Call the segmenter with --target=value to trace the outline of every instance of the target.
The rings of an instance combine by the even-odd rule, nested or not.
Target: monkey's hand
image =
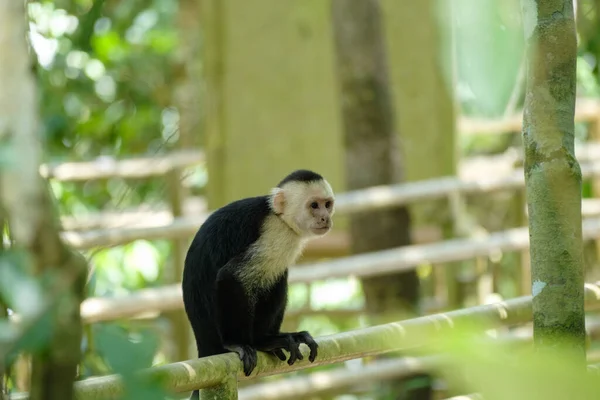
[[[269,354],[276,356],[279,360],[284,361],[286,361],[287,358],[281,348],[278,348],[271,351],[268,351]]]
[[[317,344],[309,333],[305,331],[293,333],[281,333],[263,338],[257,346],[257,350],[268,352],[278,357],[281,361],[285,361],[285,356],[281,350],[285,350],[290,353],[288,364],[293,365],[296,360],[302,360],[303,356],[299,348],[300,343],[304,343],[310,348],[309,360],[312,364],[316,358],[318,345]]]
[[[224,348],[232,352],[237,353],[243,365],[244,375],[249,376],[255,368],[257,364],[257,350],[251,346],[245,345],[225,345]]]
[[[301,342],[305,344],[309,347],[310,351],[308,360],[312,363],[315,359],[317,355],[318,350],[318,345],[310,334],[306,331],[302,331],[300,332],[290,333],[294,340],[297,344],[298,347]],[[301,353],[298,351],[300,354],[300,359],[302,359]]]
[[[285,350],[291,354],[288,360],[288,364],[291,365],[298,359],[302,360],[303,357],[299,349],[299,343],[295,341],[293,335],[288,333],[282,333],[265,336],[257,342],[256,346],[257,350],[263,351],[274,355],[282,361],[286,361],[286,357],[282,350]]]

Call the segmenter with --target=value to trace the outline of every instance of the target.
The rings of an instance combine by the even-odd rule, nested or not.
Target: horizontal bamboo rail
[[[203,163],[205,159],[204,152],[186,150],[182,151],[175,151],[167,155],[131,158],[132,159],[117,159],[105,157],[100,157],[93,161],[54,163],[45,164],[40,167],[40,173],[45,178],[63,181],[79,181],[105,179],[117,177],[125,179],[131,179],[148,178],[162,175],[173,170]],[[510,117],[495,120],[474,118],[462,116],[458,120],[458,130],[463,134],[469,135],[478,134],[497,134],[509,132],[517,132],[521,130],[523,113],[519,112]],[[600,101],[590,98],[577,98],[575,117],[576,122],[588,122],[597,120],[600,113]]]
[[[456,177],[445,177],[393,185],[374,187],[343,193],[336,196],[336,212],[345,213],[351,213],[374,210],[404,205],[414,202],[444,198],[456,194],[466,195],[488,193],[504,190],[520,189],[524,187],[524,174],[522,168],[518,168],[501,176],[478,176],[474,179],[467,179]],[[583,178],[596,177],[600,175],[600,162],[581,162],[581,169]]]
[[[382,251],[366,253],[319,262],[290,267],[289,283],[304,283],[341,277],[355,276],[360,277],[373,276],[414,269],[419,265],[430,263],[444,263],[488,256],[497,251],[522,251],[529,247],[528,227],[523,227],[492,233],[485,237],[476,237],[455,239],[429,244],[405,246]],[[82,303],[81,312],[85,322],[95,322],[130,317],[150,311],[165,311],[181,309],[183,305],[180,285],[170,285],[157,288],[142,289],[125,296],[88,298]],[[585,240],[600,238],[600,218],[591,218],[583,221],[583,236]]]
[[[40,173],[42,177],[59,181],[83,181],[115,178],[132,179],[141,179],[162,176],[171,171],[203,163],[205,158],[203,152],[186,150],[174,151],[167,155],[142,157],[116,160],[110,157],[100,157],[92,161],[44,164],[40,166]]]
[[[305,345],[301,349],[304,359],[290,366],[285,362],[259,352],[257,366],[249,378],[244,375],[237,355],[232,353],[189,360],[151,368],[139,372],[139,377],[143,380],[160,381],[166,391],[173,392],[185,392],[197,389],[225,385],[230,392],[222,399],[236,398],[237,389],[232,381],[236,379],[244,380],[301,370],[394,351],[405,350],[426,344],[435,336],[459,327],[476,325],[483,330],[526,323],[532,319],[531,295],[497,303],[484,305],[392,323],[316,338],[319,348],[318,358],[312,363],[308,362],[308,350]],[[117,374],[84,380],[76,383],[76,398],[89,400],[118,398],[123,392],[123,382]],[[597,309],[600,305],[600,288],[595,284],[585,284],[585,302],[588,310]]]
[[[488,193],[501,190],[516,189],[524,187],[523,169],[515,169],[512,173],[502,176],[497,176],[468,180],[455,177],[447,177],[393,185],[374,187],[341,193],[336,196],[336,213],[341,214],[347,214],[394,207],[420,201],[444,198],[454,194],[463,194],[461,195]],[[140,227],[107,229],[82,232],[69,231],[60,233],[64,240],[71,246],[80,250],[93,248],[114,246],[140,239],[153,240],[167,238],[183,238],[192,236],[207,217],[208,213],[203,215],[174,218],[170,224],[166,225]],[[600,176],[600,162],[593,163],[581,163],[582,174],[584,178]]]
[[[443,399],[446,400],[485,400],[482,396],[476,393],[470,393],[472,394],[467,394],[463,395],[455,396],[449,398]]]
[[[472,118],[463,116],[458,119],[458,131],[462,134],[468,135],[481,134],[498,134],[516,132],[520,132],[522,127],[522,112],[518,112],[509,117],[493,120],[488,119]],[[588,122],[595,121],[599,118],[600,110],[600,103],[597,99],[589,98],[577,98],[576,102],[575,117],[575,122]]]
[[[361,277],[383,275],[391,273],[410,270],[421,264],[445,263],[480,257],[485,257],[497,251],[520,251],[529,248],[529,232],[527,227],[523,227],[492,233],[485,237],[473,237],[461,239],[454,239],[436,243],[420,245],[406,246],[375,252],[365,253],[333,260],[298,266],[290,269],[289,278],[290,282],[311,282],[339,277],[356,276]],[[583,221],[583,236],[585,240],[600,238],[600,218],[592,218]]]
[[[119,228],[125,226],[134,227],[164,226],[169,224],[173,218],[169,210],[169,206],[165,204],[147,204],[124,212],[106,211],[88,214],[83,218],[76,218],[69,216],[62,216],[62,223],[66,230],[73,230],[77,231],[93,229]],[[484,180],[491,176],[496,177],[514,172],[514,167],[522,161],[522,154],[514,149],[500,155],[470,157],[461,161],[459,167],[460,171],[459,175],[461,179],[468,181],[475,180]],[[592,143],[576,145],[576,154],[579,161],[583,163],[588,162],[593,162],[600,159],[600,144]],[[201,197],[192,197],[185,200],[185,215],[201,215],[207,212],[205,199]]]
[[[161,226],[171,223],[174,217],[171,210],[172,206],[166,202],[157,201],[143,203],[138,206],[119,209],[103,210],[96,212],[91,212],[81,216],[65,215],[61,216],[61,225],[65,231],[79,231],[100,230],[110,228]],[[187,196],[182,203],[184,215],[202,215],[208,212],[208,208],[206,198],[202,196]]]

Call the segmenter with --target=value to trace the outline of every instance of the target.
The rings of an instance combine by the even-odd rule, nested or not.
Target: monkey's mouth
[[[325,226],[323,227],[313,227],[312,229],[313,233],[318,234],[318,235],[327,233],[330,229],[330,226]]]

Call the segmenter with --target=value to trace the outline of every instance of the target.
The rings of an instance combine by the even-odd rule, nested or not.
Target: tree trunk
[[[525,155],[525,174],[531,247],[533,311],[534,315],[534,341],[539,350],[553,348],[568,351],[585,366],[584,276],[582,242],[581,188],[582,182],[580,167],[574,155],[574,116],[576,89],[576,36],[572,0],[522,0],[525,35],[527,43],[527,84],[523,126],[523,136]]]
[[[337,73],[341,96],[345,152],[346,188],[350,190],[402,182],[402,168],[396,134],[392,98],[389,86],[386,54],[382,31],[380,5],[378,0],[334,0],[332,11]],[[415,270],[401,273],[362,279],[362,286],[366,301],[366,306],[371,324],[382,323],[418,314],[419,280]],[[376,251],[411,244],[409,210],[405,207],[398,207],[394,209],[364,212],[350,217],[351,251],[357,253]],[[421,397],[414,393],[409,398],[428,398],[428,394]],[[425,390],[429,394],[429,386]]]
[[[80,357],[81,338],[80,303],[83,298],[87,268],[82,257],[65,246],[60,239],[49,188],[42,180],[39,174],[42,150],[40,146],[38,116],[38,99],[26,39],[27,20],[23,1],[1,1],[0,6],[0,47],[7,62],[0,63],[0,144],[3,156],[0,172],[0,208],[5,211],[16,251],[28,252],[29,257],[24,259],[25,270],[39,277],[39,282],[44,289],[43,301],[35,303],[35,295],[31,299],[31,315],[21,315],[24,325],[45,315],[50,315],[52,319],[50,344],[34,354],[30,399],[61,399],[68,400],[73,398],[73,385]],[[15,343],[9,343],[8,350],[18,347],[18,337]]]
[[[360,189],[375,185],[398,183],[402,180],[400,154],[396,140],[392,100],[389,88],[386,58],[380,22],[380,12],[378,0],[333,0],[333,20],[337,62],[337,73],[341,91],[342,113],[344,132],[346,182],[348,190]],[[410,244],[410,222],[407,207],[398,207],[393,209],[361,213],[350,217],[351,244],[353,254],[374,251]],[[416,313],[419,293],[419,282],[415,271],[362,279],[369,315],[379,317],[390,311],[406,310],[411,314]]]

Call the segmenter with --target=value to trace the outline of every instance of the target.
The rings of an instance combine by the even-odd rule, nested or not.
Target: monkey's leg
[[[222,268],[217,279],[217,317],[220,335],[225,349],[237,353],[243,365],[243,369],[246,376],[250,375],[256,366],[257,362],[257,355],[256,350],[252,345],[252,327],[253,323],[252,316],[254,314],[251,309],[250,301],[247,297],[240,283],[232,275]]]

